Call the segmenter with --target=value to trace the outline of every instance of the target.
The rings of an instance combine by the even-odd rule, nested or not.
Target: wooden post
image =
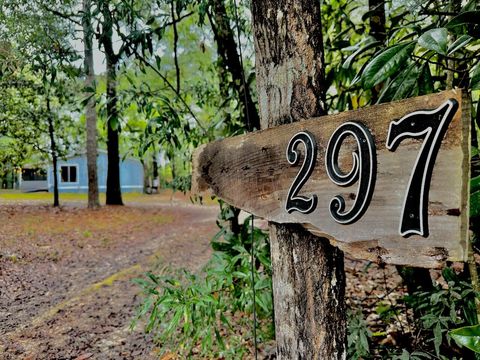
[[[278,359],[346,359],[346,336],[345,279],[343,253],[329,244],[327,240],[313,236],[299,226],[270,223],[270,230],[272,258],[277,355]],[[257,81],[262,128],[271,127],[323,114],[324,110],[323,101],[325,95],[322,33],[319,2],[308,0],[253,0],[252,5],[256,53]]]

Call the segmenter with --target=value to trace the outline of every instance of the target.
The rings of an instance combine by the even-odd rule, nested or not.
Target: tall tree
[[[113,45],[113,36],[114,22],[113,11],[110,7],[110,0],[101,0],[99,3],[99,8],[103,19],[101,24],[102,30],[99,36],[99,41],[103,47],[106,60],[106,71],[107,127],[107,149],[108,163],[106,191],[106,205],[123,205],[120,182],[120,165],[119,142],[119,135],[120,129],[119,114],[117,105],[118,101],[117,96],[117,68],[122,55],[115,53]]]
[[[50,2],[46,0],[37,2],[23,2],[13,3],[2,0],[0,4],[0,21],[4,31],[1,35],[3,41],[11,43],[24,60],[22,65],[41,79],[41,86],[36,85],[36,100],[43,102],[43,107],[30,106],[41,109],[33,116],[43,118],[47,124],[46,129],[49,140],[49,150],[53,167],[54,193],[54,206],[59,206],[58,175],[58,170],[57,166],[59,154],[56,132],[60,116],[58,106],[66,102],[69,93],[64,86],[69,74],[75,75],[76,71],[71,64],[79,58],[71,47],[69,40],[73,29],[66,23],[58,19],[47,9]]]
[[[346,355],[345,345],[346,339],[345,283],[343,253],[329,244],[327,239],[317,238],[298,226],[271,224],[270,228],[272,259],[277,356],[281,359],[344,359]],[[325,88],[322,33],[319,2],[307,0],[253,0],[252,5],[256,54],[256,68],[262,128],[275,126],[310,117],[324,114]]]
[[[207,13],[214,35],[222,67],[231,74],[233,83],[232,84],[238,95],[239,101],[242,105],[242,115],[247,131],[260,130],[260,120],[257,109],[253,101],[250,88],[245,80],[244,71],[237,46],[241,46],[235,40],[235,35],[230,22],[230,18],[227,12],[224,0],[210,0],[210,5],[207,9]]]
[[[88,98],[86,105],[86,132],[87,142],[86,147],[88,175],[88,208],[97,208],[99,204],[98,176],[97,171],[97,123],[95,93],[95,78],[93,54],[93,34],[91,8],[91,0],[83,0],[83,16],[82,20],[84,44],[84,61],[85,83],[86,95]]]

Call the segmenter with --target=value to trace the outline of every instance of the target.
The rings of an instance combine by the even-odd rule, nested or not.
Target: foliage
[[[403,349],[401,354],[399,355],[394,355],[391,360],[416,360],[433,359],[431,358],[433,357],[426,353],[418,351],[415,351],[411,353],[404,349]]]
[[[450,337],[454,339],[456,343],[460,346],[464,346],[477,353],[480,353],[480,325],[473,325],[475,326],[470,326],[459,328],[460,329],[455,329],[449,332]]]
[[[406,296],[405,300],[408,305],[420,314],[419,319],[419,327],[424,343],[428,349],[433,349],[437,357],[442,358],[450,358],[455,354],[454,349],[454,344],[451,340],[451,330],[464,326],[477,324],[477,318],[475,300],[475,293],[470,284],[461,279],[451,268],[447,267],[442,272],[443,277],[447,283],[447,287],[436,286],[434,290],[430,292],[419,292]]]
[[[196,354],[211,357],[240,358],[246,353],[245,333],[252,327],[252,314],[254,305],[259,321],[259,341],[268,340],[273,336],[272,321],[273,311],[271,273],[268,238],[264,232],[256,228],[251,232],[251,219],[247,218],[242,226],[240,234],[232,234],[224,225],[211,243],[216,252],[199,276],[184,270],[180,272],[169,272],[163,275],[148,274],[143,278],[135,280],[143,289],[146,296],[138,313],[137,319],[147,317],[146,332],[155,332],[157,339],[164,347],[164,351],[175,350],[178,356],[190,357]],[[255,306],[253,301],[251,259],[252,235],[254,240],[254,248],[256,259],[253,274],[253,279],[255,286]],[[244,336],[236,335],[241,328]]]
[[[347,350],[348,358],[354,359],[363,358],[370,354],[369,339],[373,336],[366,322],[363,317],[363,314],[359,311],[356,312],[350,312],[348,318]]]

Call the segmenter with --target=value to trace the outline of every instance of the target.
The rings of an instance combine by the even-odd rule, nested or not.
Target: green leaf
[[[469,44],[470,42],[474,40],[474,38],[468,35],[464,34],[465,35],[460,36],[454,43],[450,45],[447,51],[448,56],[449,55],[455,52]]]
[[[470,84],[470,89],[473,90],[480,90],[480,61],[472,70]]]
[[[430,69],[428,62],[426,62],[423,67],[422,71],[418,79],[418,86],[419,94],[417,95],[425,95],[430,94],[434,92],[434,81],[433,81]]]
[[[478,191],[470,195],[470,217],[480,217],[480,191]]]
[[[391,76],[398,71],[408,58],[415,47],[415,42],[408,42],[392,46],[375,57],[365,68],[362,74],[363,89],[370,89],[389,78]]]
[[[428,31],[420,36],[418,39],[418,44],[424,48],[430,50],[432,50],[440,54],[445,55],[447,54],[448,38],[448,32],[446,28],[437,28]]]
[[[364,46],[359,46],[359,48],[350,55],[349,55],[342,66],[342,68],[346,69],[350,68],[353,61],[357,56],[364,52],[377,46],[381,45],[381,41],[371,41],[372,38],[368,38],[369,41],[364,41]]]
[[[477,353],[480,353],[480,325],[476,325],[472,326],[464,327],[450,331],[449,334],[455,341],[458,345],[463,346]]]
[[[409,66],[393,79],[382,92],[380,95],[378,102],[383,103],[403,99],[409,97],[416,86],[420,73],[417,65],[414,63]]]
[[[469,24],[480,24],[480,11],[466,11],[462,13],[461,13],[452,19],[446,26],[448,28],[452,28],[460,25]]]
[[[442,333],[441,326],[439,322],[437,322],[437,323],[433,330],[434,338],[434,345],[437,356],[438,355],[440,354],[440,346],[442,342]]]
[[[480,190],[480,176],[478,176],[471,179],[470,180],[470,189],[471,193],[473,193]]]

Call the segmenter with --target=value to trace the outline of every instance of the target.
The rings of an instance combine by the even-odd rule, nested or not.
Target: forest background
[[[131,156],[138,158],[144,166],[146,177],[166,179],[165,185],[181,191],[189,191],[192,153],[200,144],[260,128],[256,105],[254,49],[250,8],[248,2],[225,0],[144,0],[22,1],[0,0],[0,179],[9,176],[28,163],[55,163],[69,154],[86,151],[89,159],[89,207],[99,207],[94,161],[98,149],[107,149],[109,161],[106,204],[122,205],[119,176],[119,162],[122,157]],[[471,212],[472,239],[475,251],[480,225],[480,187],[478,145],[480,114],[480,5],[478,1],[420,0],[326,0],[321,3],[324,42],[325,86],[324,107],[329,114],[459,87],[470,89],[472,97],[472,147]],[[219,233],[212,241],[215,255],[202,274],[149,275],[138,281],[148,295],[138,317],[147,319],[146,331],[154,331],[165,350],[175,349],[179,354],[213,356],[240,357],[249,352],[253,341],[240,335],[239,329],[248,328],[254,308],[259,316],[259,342],[267,344],[274,337],[268,236],[261,229],[250,229],[249,220],[241,224],[238,210],[220,202]],[[420,269],[398,268],[408,291],[397,303],[373,305],[384,326],[373,330],[363,319],[364,307],[351,307],[348,345],[350,358],[390,357],[395,358],[470,358],[475,355],[468,348],[478,351],[478,285],[467,266],[445,268],[441,281],[432,282],[430,272]],[[397,330],[394,342],[385,330],[392,323]],[[257,258],[252,275],[250,253],[253,244]],[[169,161],[165,167],[158,169],[160,153]],[[403,327],[401,318],[410,318],[411,326]],[[54,206],[60,205],[61,196],[56,190]],[[256,291],[255,302],[252,296],[252,281]]]

